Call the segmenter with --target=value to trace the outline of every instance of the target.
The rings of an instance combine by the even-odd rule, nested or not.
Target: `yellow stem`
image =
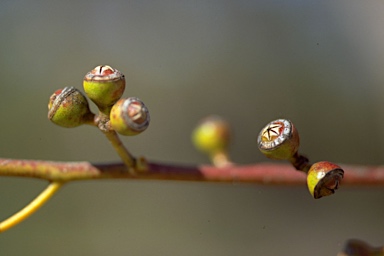
[[[136,170],[136,161],[135,157],[131,154],[123,144],[115,130],[111,127],[110,123],[109,114],[110,116],[111,107],[103,109],[99,109],[99,113],[97,119],[97,125],[100,131],[102,131],[111,143],[113,147],[127,167],[130,174],[135,175],[136,173],[135,168]]]
[[[221,167],[227,167],[233,165],[233,164],[230,159],[228,152],[224,151],[220,151],[222,152],[215,152],[215,153],[211,155],[211,161],[213,164],[215,166],[220,168]]]
[[[131,174],[135,176],[136,160],[133,156],[126,148],[121,141],[117,134],[114,130],[110,130],[106,132],[104,132],[104,133],[124,163],[128,168]]]
[[[60,182],[51,182],[37,197],[21,210],[5,220],[0,223],[0,233],[5,231],[11,228],[21,222],[27,218],[35,212],[49,200],[61,187],[64,183]]]

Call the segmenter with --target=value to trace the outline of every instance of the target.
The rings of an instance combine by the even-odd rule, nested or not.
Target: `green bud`
[[[196,148],[202,151],[211,155],[216,155],[214,154],[222,153],[227,151],[230,139],[230,129],[228,123],[221,118],[217,116],[210,116],[203,119],[194,130],[192,134],[192,141]]]
[[[143,102],[139,98],[131,97],[127,99],[121,99],[114,104],[111,110],[110,117],[110,123],[113,129],[120,134],[129,136],[136,135],[146,130],[149,125],[150,119],[149,111]]]
[[[263,128],[259,134],[258,139],[258,146],[260,151],[267,157],[272,159],[283,160],[289,160],[297,153],[299,146],[299,136],[297,131],[293,124],[289,120],[283,119],[279,119],[269,123]]]
[[[64,89],[60,89],[51,95],[48,106],[48,119],[54,123],[60,126],[69,128],[76,127],[85,123],[91,122],[93,119],[93,115],[90,110],[87,100],[81,92],[73,87],[65,87]]]
[[[83,82],[84,91],[91,100],[101,109],[106,109],[110,107],[120,99],[125,89],[125,78],[123,74],[119,71],[107,65],[102,65],[96,67],[85,75]]]

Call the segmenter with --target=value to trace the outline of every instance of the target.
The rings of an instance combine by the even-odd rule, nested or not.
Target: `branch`
[[[245,165],[241,166],[228,163],[221,167],[203,165],[201,166],[192,166],[176,165],[160,163],[146,163],[144,159],[137,159],[138,171],[134,173],[130,172],[128,167],[124,163],[92,164],[88,162],[60,162],[31,160],[9,159],[0,159],[0,176],[14,176],[44,179],[50,182],[46,189],[36,197],[33,201],[18,212],[0,223],[0,233],[6,231],[19,223],[28,217],[37,210],[63,186],[66,182],[80,180],[111,179],[132,179],[165,180],[196,181],[251,183],[270,185],[300,185],[306,183],[306,174],[303,172],[295,171],[291,165],[285,164],[276,164],[262,163],[251,165]],[[345,173],[342,185],[384,185],[384,166],[368,166],[348,165],[344,167]]]
[[[0,159],[0,176],[15,176],[36,178],[43,179],[50,181],[65,182],[79,180],[106,179],[134,179],[196,181],[253,183],[271,185],[300,185],[306,183],[306,177],[305,173],[297,171],[289,164],[260,163],[251,165],[232,165],[221,167],[210,166],[206,165],[196,166],[177,165],[161,163],[148,163],[146,170],[137,173],[133,175],[127,171],[127,167],[122,163],[112,163],[92,164],[88,162],[61,162],[30,160],[8,159]],[[362,185],[366,186],[377,185],[384,186],[384,166],[342,165],[345,172],[342,185]]]

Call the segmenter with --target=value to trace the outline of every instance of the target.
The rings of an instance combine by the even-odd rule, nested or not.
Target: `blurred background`
[[[301,138],[301,151],[313,161],[327,160],[339,163],[377,165],[383,163],[384,141],[384,86],[384,3],[380,1],[306,1],[302,0],[210,1],[4,1],[0,1],[0,120],[0,157],[65,161],[109,162],[119,160],[109,143],[98,130],[91,127],[67,129],[56,126],[47,120],[47,106],[49,97],[56,89],[71,85],[81,89],[83,76],[97,65],[108,64],[124,73],[128,82],[124,97],[137,96],[145,102],[151,112],[151,125],[146,132],[136,137],[124,137],[123,141],[135,155],[145,155],[149,160],[179,164],[207,164],[207,158],[195,150],[190,141],[191,132],[198,121],[209,114],[218,114],[230,121],[234,134],[230,154],[238,164],[250,164],[267,160],[257,151],[256,138],[259,131],[267,122],[281,117],[291,119],[299,130]],[[380,188],[360,188],[342,187],[335,196],[313,201],[305,186],[275,187],[255,185],[154,181],[110,181],[77,182],[67,185],[40,210],[26,221],[0,236],[1,255],[226,255],[336,255],[348,238],[360,238],[374,245],[384,245],[384,190]],[[21,178],[0,177],[0,218],[4,219],[25,205],[47,185],[45,181]]]

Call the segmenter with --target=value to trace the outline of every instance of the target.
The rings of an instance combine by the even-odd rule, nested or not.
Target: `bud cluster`
[[[125,89],[125,76],[119,71],[107,65],[101,65],[96,67],[86,74],[83,80],[83,86],[85,93],[91,101],[95,103],[101,113],[107,116],[107,120],[110,124],[109,127],[122,135],[135,135],[141,133],[149,126],[150,116],[147,108],[141,100],[133,97],[126,99],[121,99]],[[48,118],[54,123],[60,126],[69,128],[87,124],[97,125],[99,118],[90,111],[87,99],[80,91],[73,87],[67,87],[56,91],[50,98],[48,106]]]
[[[259,149],[268,158],[280,160],[288,160],[296,169],[307,173],[307,186],[312,196],[316,199],[333,194],[338,187],[343,177],[344,172],[338,165],[325,161],[315,163],[311,165],[306,157],[299,154],[298,151],[300,142],[299,135],[297,130],[290,120],[283,119],[278,119],[267,124],[260,132],[257,140]]]

